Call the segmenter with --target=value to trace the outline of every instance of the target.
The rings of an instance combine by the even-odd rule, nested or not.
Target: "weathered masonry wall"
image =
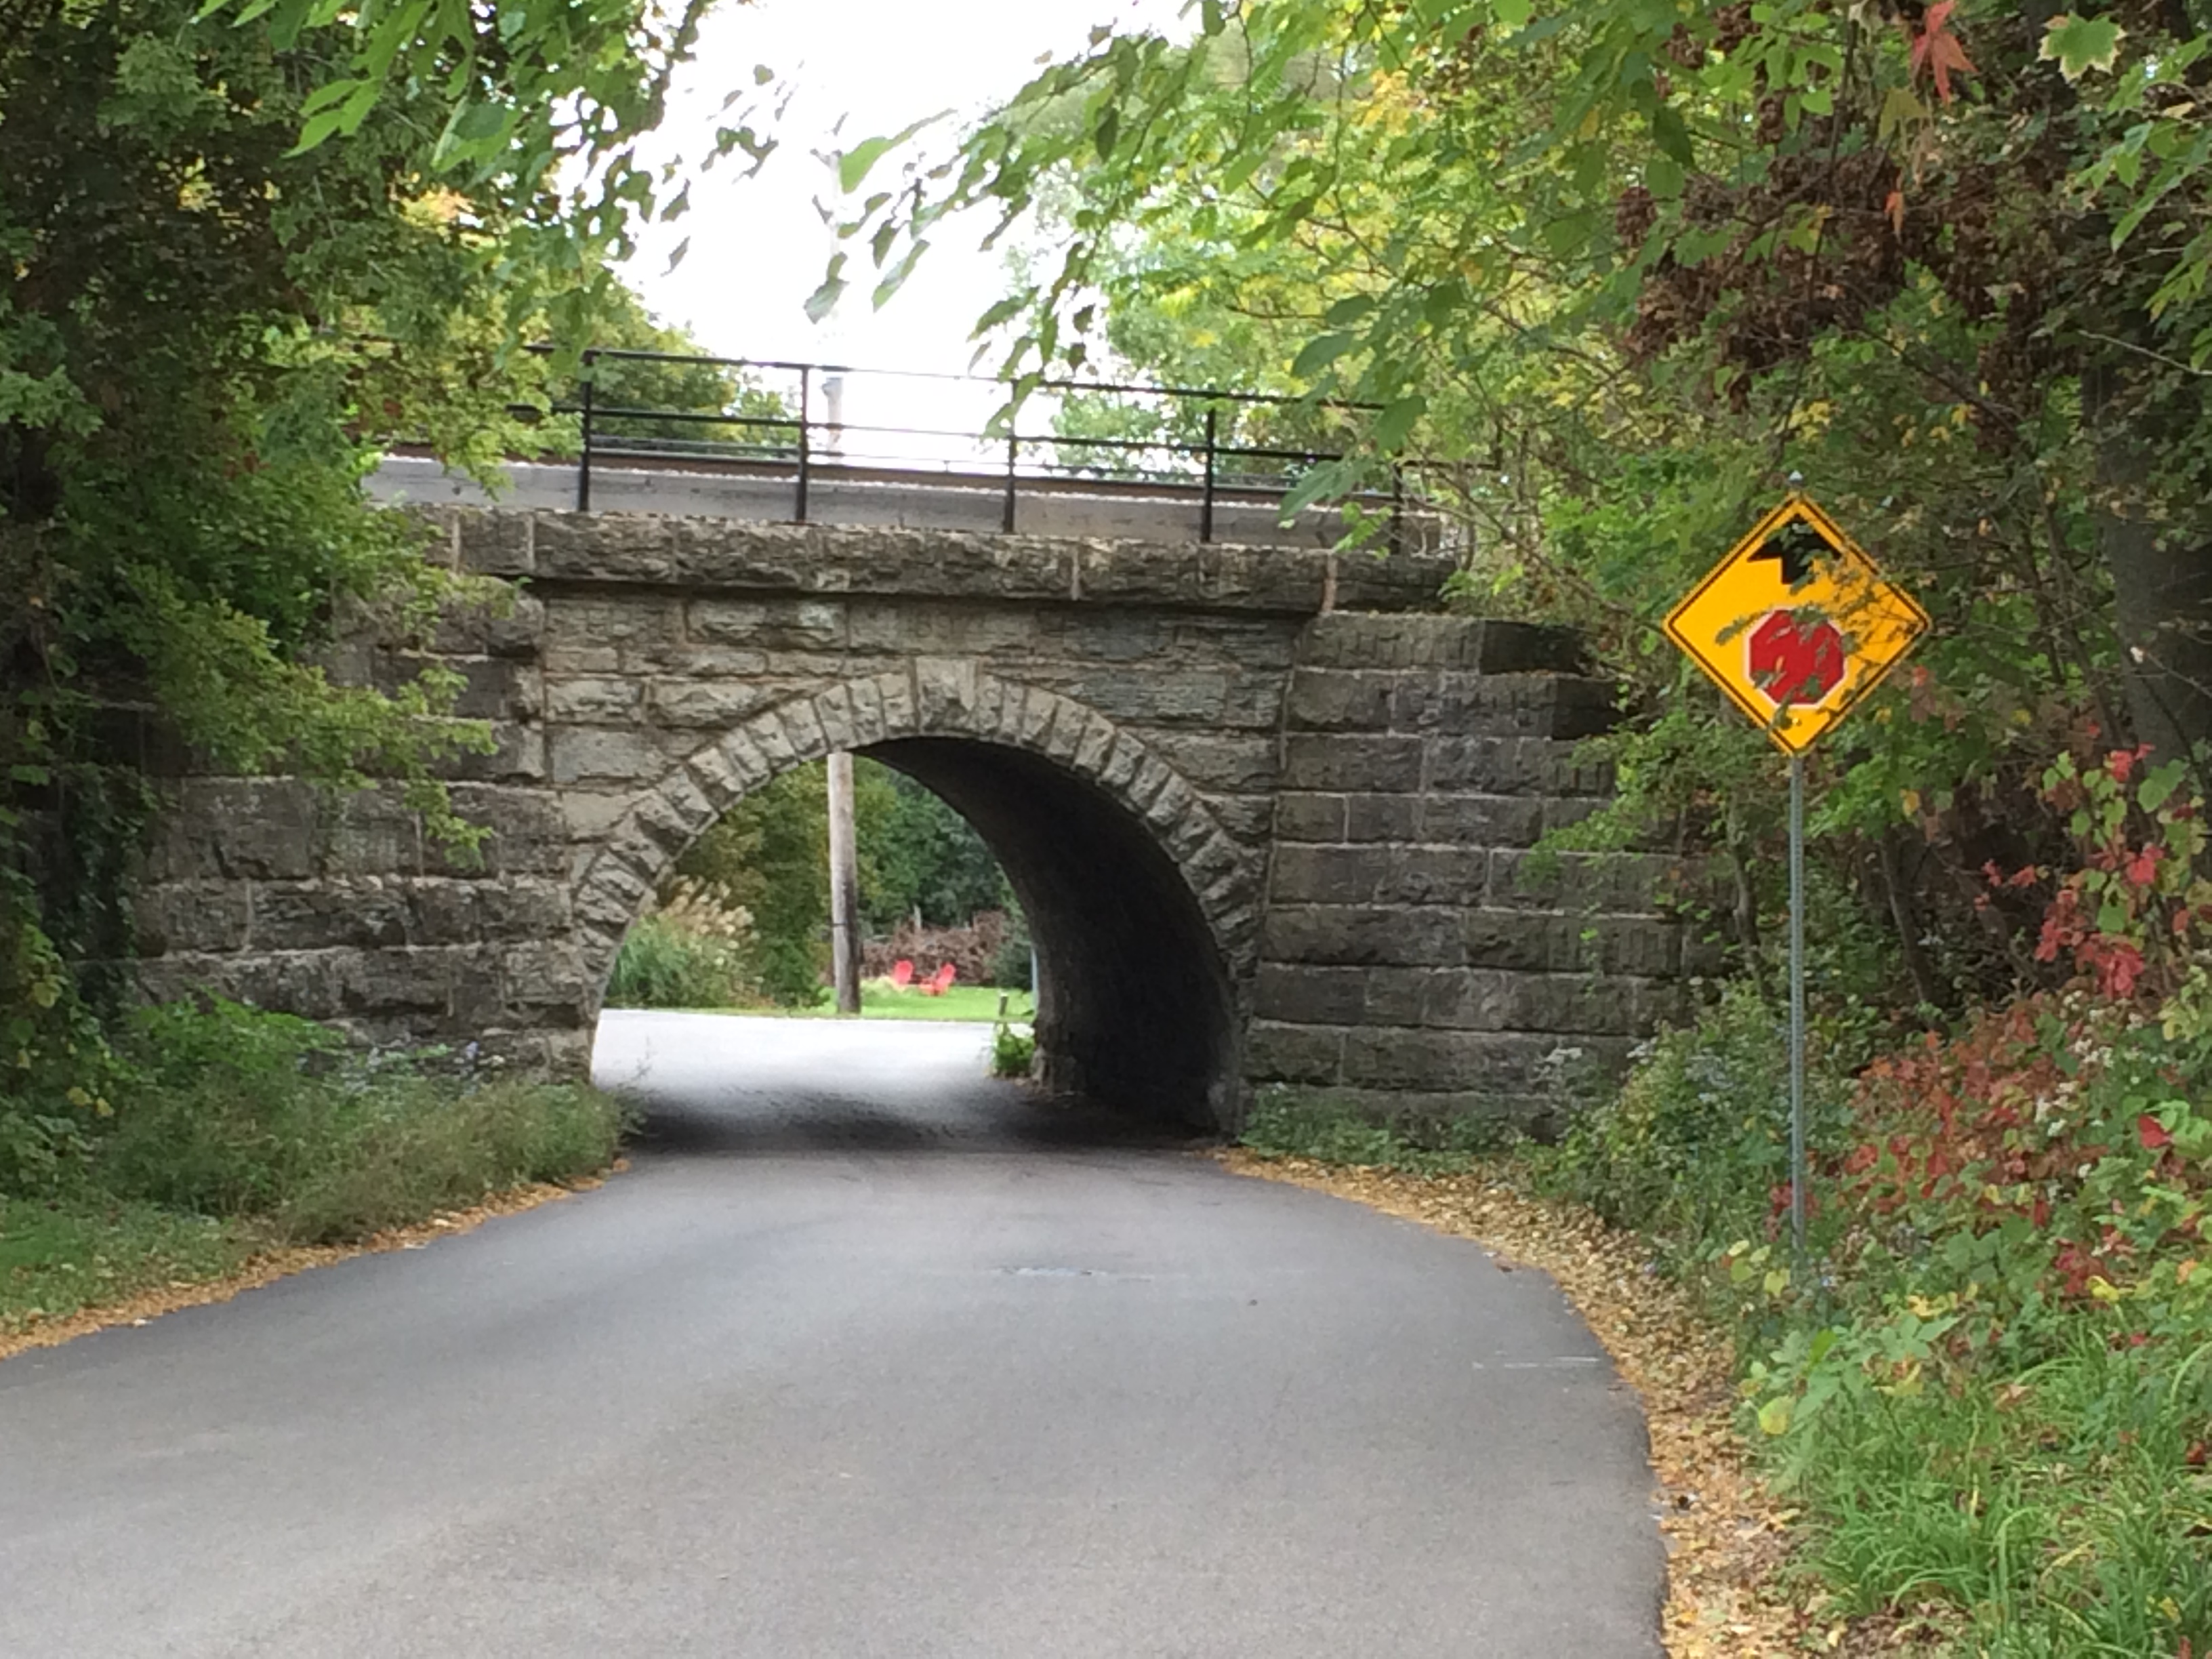
[[[1531,854],[1544,832],[1580,821],[1607,798],[1613,783],[1605,767],[1577,762],[1577,740],[1608,729],[1616,718],[1610,687],[1582,674],[1579,646],[1564,630],[1455,618],[1336,614],[1318,617],[1303,637],[1287,695],[1269,888],[1246,1069],[1254,1083],[1328,1090],[1391,1117],[1497,1115],[1528,1124],[1554,1117],[1574,1087],[1620,1066],[1635,1036],[1680,1006],[1681,929],[1656,913],[1652,896],[1664,860],[1649,853]]]
[[[491,722],[496,750],[455,767],[456,804],[492,831],[479,865],[442,853],[388,792],[334,799],[287,778],[183,777],[141,884],[143,975],[155,995],[200,988],[337,1023],[368,1040],[472,1045],[533,1069],[580,1070],[618,944],[684,848],[750,788],[839,747],[872,753],[935,787],[983,830],[1030,909],[1042,960],[1042,1049],[1050,1081],[1209,1122],[1233,1120],[1254,1081],[1337,1086],[1387,1109],[1535,1111],[1541,1059],[1564,1042],[1612,1056],[1667,998],[1674,935],[1644,906],[1644,861],[1589,860],[1571,885],[1608,896],[1596,923],[1516,880],[1520,848],[1604,787],[1571,767],[1569,740],[1608,718],[1603,689],[1573,674],[1566,642],[1542,630],[1397,614],[1430,604],[1444,571],[1437,558],[1126,543],[530,511],[455,511],[438,520],[439,554],[463,569],[520,581],[510,608],[450,618],[434,651],[468,682],[461,712]],[[340,678],[396,684],[422,660],[365,630],[332,653]]]

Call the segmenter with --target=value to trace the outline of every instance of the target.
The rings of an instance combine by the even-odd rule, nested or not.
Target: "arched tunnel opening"
[[[1235,1108],[1236,1037],[1229,987],[1210,929],[1180,873],[1146,827],[1093,784],[1043,758],[1017,749],[959,739],[921,738],[896,740],[861,751],[917,780],[967,818],[998,857],[1029,919],[1038,961],[1037,1042],[1042,1083],[1145,1120],[1203,1130],[1227,1127]]]
[[[856,750],[950,808],[996,861],[1034,951],[1034,1088],[1042,1096],[1082,1103],[1135,1127],[1181,1133],[1218,1133],[1234,1124],[1240,1066],[1233,994],[1211,929],[1188,884],[1150,827],[1091,780],[1021,748],[961,738],[899,738]],[[762,867],[775,862],[784,885],[824,879],[827,850],[821,839],[822,762],[811,762],[756,791],[812,792],[812,817],[779,812],[734,838]],[[672,868],[659,896],[664,926],[698,909],[696,860],[688,855]],[[610,988],[609,1006],[683,1006],[685,998],[641,998],[631,987],[641,929],[635,926]],[[830,990],[816,981],[827,960],[827,908],[817,887],[817,956],[798,969],[808,1013],[825,1012]],[[863,863],[895,855],[894,847],[871,847],[863,821]],[[1029,980],[1010,963],[1011,940],[1000,986]],[[747,887],[748,903],[775,903],[757,879]],[[732,807],[726,829],[746,811],[749,797]],[[880,1006],[873,991],[864,997],[864,1013]],[[916,951],[917,978],[933,965]],[[793,968],[781,964],[788,997]]]

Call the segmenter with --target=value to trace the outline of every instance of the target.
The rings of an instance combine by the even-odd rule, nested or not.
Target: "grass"
[[[932,997],[914,990],[896,991],[880,981],[863,988],[861,1018],[986,1023],[997,1021],[1001,994],[1007,999],[1007,1019],[1013,1024],[1027,1024],[1034,1018],[1034,1008],[1027,991],[1006,991],[986,986],[953,986],[940,996]],[[811,1007],[701,1008],[694,1012],[756,1016],[811,1018],[837,1018],[835,1010],[826,1000]]]
[[[149,1092],[118,1107],[117,1127],[97,1152],[81,1190],[189,1216],[256,1220],[268,1242],[296,1246],[348,1243],[531,1182],[568,1181],[603,1168],[614,1158],[624,1122],[623,1109],[611,1098],[584,1088],[502,1082],[467,1089],[443,1080],[404,1075],[374,1082],[293,1077],[276,1088],[235,1090],[219,1076],[196,1088]]]
[[[2177,1632],[2202,1632],[2212,1621],[2212,1486],[2203,1469],[2204,1418],[2180,1400],[2191,1367],[2166,1365],[2083,1329],[2066,1352],[2008,1376],[1951,1372],[1941,1384],[1904,1393],[1872,1393],[1829,1413],[1799,1454],[1793,1488],[1813,1509],[1810,1560],[1847,1611],[1863,1614],[1929,1603],[1966,1651],[2006,1659],[2080,1659],[2177,1654]]]
[[[69,1200],[0,1197],[0,1336],[163,1289],[222,1279],[236,1271],[266,1243],[252,1227],[239,1221],[187,1214],[154,1205],[82,1195]]]
[[[441,1073],[404,1058],[362,1054],[309,1023],[219,1004],[143,1010],[117,1044],[102,1115],[75,1125],[40,1165],[18,1165],[0,1185],[0,1336],[139,1296],[231,1276],[263,1253],[303,1247],[345,1246],[540,1183],[570,1183],[611,1164],[629,1121],[622,1103],[586,1088]],[[0,1127],[11,1145],[58,1119],[0,1097]]]
[[[1274,1088],[1261,1091],[1239,1137],[1243,1146],[1266,1158],[1298,1158],[1333,1165],[1391,1170],[1421,1176],[1463,1174],[1498,1152],[1511,1137],[1504,1126],[1482,1119],[1381,1121],[1357,1112],[1328,1093]]]

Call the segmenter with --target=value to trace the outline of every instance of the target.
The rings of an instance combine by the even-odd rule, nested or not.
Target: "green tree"
[[[709,884],[725,902],[748,911],[753,925],[748,947],[750,974],[771,1001],[789,1006],[809,1006],[820,1000],[829,959],[829,911],[825,769],[817,763],[783,774],[744,796],[677,862],[671,881],[694,880]]]
[[[819,999],[828,960],[826,769],[811,765],[786,774],[746,796],[680,859],[670,880],[705,882],[726,902],[744,908],[753,919],[752,973],[773,1001],[806,1006]],[[899,921],[917,914],[929,926],[962,926],[983,911],[1011,909],[1012,896],[994,856],[970,826],[941,799],[902,774],[860,755],[854,766],[855,823],[863,924],[876,933],[888,933]]]
[[[979,321],[1006,334],[1017,395],[1108,342],[1146,372],[1176,376],[1226,351],[1257,380],[1381,404],[1362,457],[1304,485],[1316,499],[1395,454],[1415,456],[1424,490],[1466,521],[1473,555],[1459,588],[1484,605],[1577,620],[1666,717],[1619,748],[1632,798],[1659,812],[1714,813],[1717,837],[1746,850],[1774,820],[1773,769],[1759,740],[1703,694],[1653,626],[1663,610],[1797,474],[1936,611],[1940,631],[1876,710],[1820,756],[1821,817],[1847,882],[1892,914],[1898,959],[1924,993],[2017,965],[1969,910],[1985,859],[2020,863],[2036,849],[2031,780],[2087,726],[2176,752],[2212,734],[2212,432],[2200,386],[2212,348],[2203,17],[2187,5],[2114,6],[2095,17],[2003,3],[1844,9],[1815,0],[1700,9],[1622,0],[1545,9],[1523,0],[1270,0],[1239,9],[1202,5],[1190,44],[1114,33],[1041,75],[941,168],[912,167],[861,226],[890,270],[953,206],[1056,213],[1060,253]],[[1948,965],[1915,955],[1938,906]]]
[[[1011,895],[995,855],[967,821],[937,795],[910,777],[861,757],[856,766],[856,828],[863,862],[860,887],[864,919],[873,932],[888,932],[900,919],[917,915],[927,926],[963,926],[981,912],[1011,908]]]
[[[636,147],[658,118],[670,72],[690,54],[701,6],[672,15],[647,3],[374,9],[295,1],[203,11],[183,0],[21,0],[0,18],[0,1047],[16,1059],[8,1091],[52,1101],[98,1057],[100,1036],[74,998],[71,964],[127,949],[119,878],[148,802],[122,729],[140,711],[216,763],[249,769],[282,763],[339,787],[395,776],[442,835],[465,844],[471,831],[446,811],[438,768],[485,734],[448,717],[453,684],[437,675],[391,693],[332,685],[312,663],[334,616],[367,606],[398,630],[426,624],[453,586],[424,561],[409,521],[369,510],[360,485],[384,434],[416,434],[457,465],[484,468],[507,449],[526,337],[550,324],[570,374],[637,217],[680,209]],[[0,1121],[59,1135],[70,1109],[49,1105]],[[764,154],[765,142],[735,117],[716,149]]]

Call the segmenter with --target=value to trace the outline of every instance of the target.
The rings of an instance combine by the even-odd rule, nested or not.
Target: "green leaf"
[[[1402,445],[1413,425],[1427,410],[1426,398],[1417,394],[1393,401],[1377,418],[1374,430],[1375,443],[1384,450],[1395,450]]]
[[[1338,300],[1325,312],[1324,321],[1332,328],[1343,329],[1362,319],[1376,309],[1376,301],[1368,295],[1353,295]]]
[[[1792,1419],[1793,1402],[1790,1397],[1781,1396],[1769,1401],[1760,1407],[1757,1414],[1758,1425],[1763,1433],[1771,1437],[1778,1437],[1787,1433]]]
[[[848,194],[856,191],[877,161],[892,148],[895,141],[889,137],[878,137],[862,142],[851,149],[841,153],[838,157],[840,190]]]
[[[2184,782],[2187,763],[2176,759],[2155,767],[2147,772],[2137,793],[2138,800],[2144,811],[2155,813]]]
[[[322,111],[309,118],[302,127],[300,137],[289,154],[295,156],[313,151],[337,131],[343,119],[343,109],[333,108]]]
[[[912,243],[894,266],[885,273],[874,289],[872,300],[872,309],[880,310],[902,285],[929,245],[926,240],[918,240]]]
[[[2039,55],[2041,60],[2057,62],[2063,79],[2073,83],[2091,68],[2110,71],[2116,63],[2119,44],[2126,32],[2111,18],[2083,18],[2063,14],[2049,21]]]
[[[1507,29],[1517,30],[1527,27],[1534,15],[1534,0],[1495,0],[1494,13],[1499,25]]]
[[[1297,355],[1291,366],[1291,373],[1296,379],[1310,380],[1358,345],[1358,336],[1349,332],[1335,332],[1318,337],[1308,342]]]
[[[1686,168],[1693,164],[1693,153],[1688,130],[1680,112],[1668,105],[1662,105],[1654,110],[1650,121],[1653,140],[1661,151]]]
[[[805,301],[805,311],[810,320],[819,322],[834,309],[848,285],[841,274],[848,257],[840,252],[831,260],[823,281]]]
[[[1885,143],[1899,129],[1929,119],[1929,112],[1909,87],[1900,85],[1891,88],[1885,98],[1877,118],[1877,137]]]
[[[1011,319],[1033,303],[1036,296],[1032,291],[1024,290],[996,301],[978,318],[970,332],[969,338],[978,338]]]
[[[1672,157],[1665,155],[1656,155],[1647,160],[1644,168],[1644,185],[1652,197],[1660,200],[1675,200],[1682,195],[1686,182],[1686,173],[1682,166]]]
[[[1304,509],[1326,498],[1344,493],[1354,483],[1355,464],[1347,459],[1316,465],[1304,474],[1285,500],[1279,517],[1285,524]]]
[[[876,164],[888,153],[902,145],[927,127],[945,118],[951,112],[940,112],[912,123],[894,135],[871,137],[839,154],[837,166],[841,190],[847,194],[855,192]]]

